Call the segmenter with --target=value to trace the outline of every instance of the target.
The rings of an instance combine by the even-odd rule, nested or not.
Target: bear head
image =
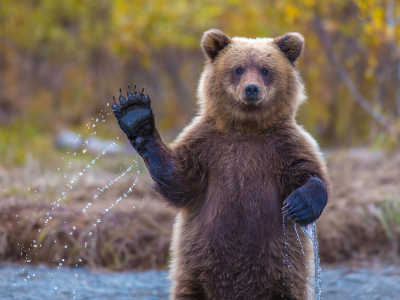
[[[251,39],[239,37],[232,38],[219,30],[213,29],[204,33],[202,40],[202,48],[207,58],[207,62],[201,77],[198,89],[198,97],[200,102],[201,114],[215,119],[222,126],[227,125],[230,129],[233,124],[247,123],[253,126],[257,124],[259,128],[261,124],[267,125],[285,118],[293,119],[300,103],[305,99],[304,88],[299,72],[295,65],[304,48],[304,38],[298,33],[289,33],[276,38],[261,38]]]

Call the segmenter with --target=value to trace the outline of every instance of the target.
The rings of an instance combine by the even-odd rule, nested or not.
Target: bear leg
[[[172,287],[171,294],[171,300],[206,300],[205,294],[204,294],[203,290],[199,284],[194,281],[184,280],[186,281],[179,281],[174,283]]]

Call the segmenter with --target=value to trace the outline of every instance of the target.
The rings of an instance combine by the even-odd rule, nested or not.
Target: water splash
[[[306,254],[304,250],[304,247],[303,246],[298,232],[296,223],[294,223],[294,226],[297,237],[297,241],[300,243],[302,252],[303,255],[306,256]]]
[[[282,219],[283,225],[284,239],[284,243],[285,257],[283,260],[283,265],[284,269],[287,269],[288,271],[286,275],[284,271],[282,275],[284,278],[288,275],[287,274],[291,274],[291,278],[290,278],[292,283],[291,294],[293,299],[294,294],[293,285],[294,278],[293,277],[293,271],[291,265],[290,256],[291,258],[290,248],[289,239],[288,235],[286,231],[285,218],[285,216],[283,216],[283,221]],[[285,285],[284,281],[283,284],[284,285]]]
[[[98,188],[99,193],[94,194],[93,199],[94,200],[100,196],[104,191],[110,187],[117,181],[123,177],[129,172],[131,171],[134,165],[134,164],[132,164],[120,175],[103,186],[104,187]],[[87,212],[86,211],[89,207],[91,204],[91,202],[89,202],[83,210],[83,212]],[[135,162],[136,167],[137,165],[137,161],[134,160]],[[124,193],[124,197],[127,197],[126,193]],[[136,185],[137,179],[136,177],[135,184],[133,185]],[[133,191],[132,190],[131,188],[129,192]]]
[[[103,149],[92,161],[87,163],[85,167],[77,172],[75,176],[71,174],[64,174],[63,169],[61,175],[68,183],[66,184],[67,188],[59,196],[57,200],[54,200],[50,203],[51,211],[47,212],[44,218],[46,218],[44,225],[46,227],[53,218],[51,215],[56,208],[60,206],[67,197],[67,196],[78,180],[84,177],[86,171],[103,155],[114,150],[113,148],[118,146],[113,140],[110,144],[104,145]],[[86,139],[81,134],[75,136],[71,153],[68,150],[67,154],[73,156],[85,155],[86,157],[90,152],[90,147],[92,143],[92,139]],[[98,117],[92,118],[92,121],[86,124],[87,128],[86,132],[91,135],[96,135],[95,129],[99,128],[100,123],[106,122],[105,117],[113,113],[112,111],[102,110]],[[96,194],[98,196],[114,182],[118,180],[133,168],[134,164],[138,175],[140,172],[138,166],[137,156],[133,161],[134,163],[124,172],[118,176],[109,184],[97,189],[101,192]],[[33,239],[31,246],[26,249],[23,245],[20,254],[22,257],[25,253],[25,262],[29,263],[32,261],[29,256],[31,248],[39,249],[43,245],[34,240]],[[101,213],[104,215],[130,193],[132,192],[134,187],[138,181],[137,177],[134,182],[124,194],[114,201],[116,202],[104,211]],[[35,277],[35,273],[31,274],[27,274],[24,282]],[[62,268],[66,259],[62,258],[57,267],[58,269]],[[93,203],[89,202],[83,210],[84,213]],[[76,226],[73,226],[69,234],[72,235],[77,228]],[[102,221],[99,217],[93,226],[94,227]],[[81,265],[83,259],[79,259],[75,266]],[[73,166],[72,162],[68,162],[68,169],[72,168]],[[83,243],[85,248],[89,245],[87,241]],[[93,238],[91,230],[87,235]],[[75,292],[73,289],[73,299],[75,299]],[[63,245],[64,249],[68,248],[68,245]],[[27,187],[28,191],[30,191],[32,187]],[[43,229],[38,229],[39,234]],[[60,166],[56,169],[60,172]],[[53,288],[57,290],[57,285]],[[119,136],[115,137],[118,141]],[[60,160],[64,160],[63,156]],[[56,239],[54,243],[58,242]]]
[[[316,226],[315,222],[312,223],[306,226],[301,226],[301,228],[306,235],[309,239],[313,247],[314,253],[315,273],[314,278],[315,276],[315,299],[317,300],[321,300],[322,290],[321,283],[321,279],[320,272],[321,274],[320,260],[318,250],[318,242],[316,230]]]
[[[111,206],[105,209],[102,214],[106,214],[108,212],[117,204],[123,199],[121,195],[119,198],[115,200],[115,204],[111,204]],[[136,177],[131,187],[123,194],[126,199],[127,195],[133,191],[133,187],[137,184],[138,180],[138,178]],[[100,220],[101,223],[101,220],[99,219],[98,218],[97,223]]]

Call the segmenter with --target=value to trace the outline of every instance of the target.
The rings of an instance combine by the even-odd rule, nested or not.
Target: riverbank
[[[16,262],[43,263],[67,266],[88,266],[92,268],[106,268],[110,270],[130,270],[165,269],[168,263],[170,238],[175,211],[165,205],[149,185],[150,179],[143,166],[131,160],[134,156],[101,157],[99,162],[88,167],[88,161],[71,155],[65,162],[64,171],[51,171],[42,168],[36,160],[20,168],[7,169],[0,167],[0,263]],[[374,257],[379,257],[387,261],[397,261],[400,255],[400,153],[387,154],[381,151],[370,151],[366,149],[325,151],[332,184],[333,195],[317,224],[321,263],[342,263],[352,260],[368,260]],[[73,164],[67,163],[74,158]]]

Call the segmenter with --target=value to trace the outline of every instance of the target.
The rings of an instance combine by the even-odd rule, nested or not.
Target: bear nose
[[[248,98],[255,99],[257,95],[259,92],[259,87],[257,85],[253,84],[249,84],[245,86],[245,92],[248,97]]]

